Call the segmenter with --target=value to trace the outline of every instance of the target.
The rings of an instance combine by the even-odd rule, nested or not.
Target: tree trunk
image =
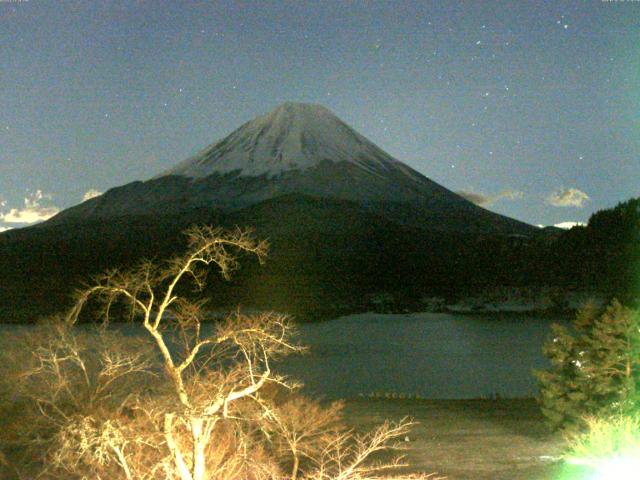
[[[206,469],[205,456],[205,449],[207,441],[206,435],[203,432],[203,418],[191,418],[191,427],[193,439],[193,472],[192,474],[193,480],[205,480]]]
[[[294,454],[294,461],[292,469],[291,478],[291,480],[297,480],[298,471],[299,467],[299,458],[297,454]]]
[[[176,468],[181,480],[194,480],[181,452],[177,445],[173,436],[173,422],[174,414],[165,414],[164,425],[164,433],[167,445],[173,457]]]

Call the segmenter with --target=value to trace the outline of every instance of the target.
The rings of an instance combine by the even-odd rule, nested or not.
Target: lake
[[[493,316],[461,314],[427,313],[405,314],[377,314],[369,313],[342,317],[334,320],[299,325],[299,343],[310,347],[309,354],[286,357],[276,368],[279,373],[284,373],[302,381],[308,393],[329,398],[355,397],[361,395],[393,393],[432,399],[458,399],[499,396],[504,397],[522,397],[534,395],[538,389],[530,371],[535,368],[545,368],[547,363],[541,352],[541,348],[553,322],[567,323],[559,317],[555,319],[504,313]],[[137,334],[137,327],[129,324],[113,324],[130,334]],[[0,334],[4,331],[35,327],[0,324]]]
[[[503,397],[521,397],[534,395],[537,391],[536,381],[531,374],[531,369],[547,367],[547,362],[540,350],[553,322],[566,323],[566,320],[513,314],[500,314],[496,316],[429,313],[403,314],[370,314],[345,316],[321,323],[304,324],[300,326],[300,342],[310,347],[310,353],[304,356],[290,357],[282,364],[282,371],[303,381],[307,391],[330,398],[349,397],[374,393],[393,393],[426,398],[473,398],[499,395]]]

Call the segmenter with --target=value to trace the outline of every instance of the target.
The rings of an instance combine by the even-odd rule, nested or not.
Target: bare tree
[[[405,446],[398,440],[405,437],[413,423],[405,418],[396,423],[387,421],[372,431],[365,434],[356,435],[351,431],[332,436],[324,449],[313,459],[317,467],[307,476],[305,480],[373,480],[383,478],[398,480],[423,479],[442,480],[446,477],[439,477],[434,474],[398,474],[397,471],[408,466],[403,455],[392,455],[372,462],[372,458],[379,454],[405,450]]]
[[[161,355],[164,368],[171,381],[177,402],[163,414],[163,429],[166,445],[171,455],[175,472],[181,480],[203,480],[207,477],[206,450],[215,429],[221,419],[235,419],[233,404],[245,398],[254,398],[267,383],[289,384],[271,371],[271,361],[274,357],[300,350],[290,342],[288,319],[283,315],[269,313],[253,316],[236,315],[217,325],[211,335],[203,335],[201,323],[203,315],[200,303],[190,302],[177,293],[180,282],[190,277],[200,289],[204,286],[208,265],[215,264],[226,278],[238,266],[233,249],[255,254],[262,262],[267,252],[267,243],[256,241],[248,232],[238,229],[229,233],[208,227],[194,227],[187,232],[189,244],[187,253],[174,259],[160,267],[148,262],[129,272],[112,271],[97,279],[97,283],[80,292],[75,306],[69,315],[69,322],[75,322],[86,301],[95,296],[102,298],[107,316],[112,305],[120,296],[128,302],[134,315],[141,314],[143,326],[153,339]],[[172,348],[174,337],[182,339],[181,348]]]
[[[301,460],[308,460],[310,470],[314,468],[313,460],[331,444],[333,438],[340,436],[345,430],[342,420],[342,409],[344,405],[342,402],[335,402],[327,406],[321,406],[318,401],[314,401],[298,396],[280,404],[267,409],[271,421],[266,424],[267,432],[273,433],[276,440],[277,450],[282,457],[292,457],[291,472],[289,476],[290,480],[297,480]]]
[[[124,478],[135,478],[128,459],[135,450],[142,448],[149,457],[150,435],[145,435],[146,442],[141,443],[142,436],[130,434],[140,428],[141,418],[134,419],[131,414],[139,399],[139,392],[156,379],[157,375],[152,371],[152,346],[145,338],[125,337],[117,332],[98,328],[75,329],[55,317],[34,329],[13,338],[7,338],[3,347],[2,376],[11,383],[12,398],[11,419],[16,428],[3,433],[2,443],[13,448],[23,446],[23,455],[17,463],[27,479],[33,476],[36,470],[46,478],[91,471],[99,478],[108,478],[114,473],[125,473]],[[140,464],[134,467],[140,472]]]
[[[295,331],[287,316],[273,312],[247,316],[237,311],[222,321],[204,325],[203,302],[188,300],[185,289],[189,284],[200,290],[204,287],[208,268],[214,265],[226,279],[238,267],[237,256],[244,252],[264,261],[268,244],[255,240],[248,231],[237,229],[231,232],[209,227],[194,227],[187,231],[188,247],[186,253],[163,263],[143,262],[128,271],[112,270],[98,277],[79,292],[64,322],[55,324],[56,334],[31,346],[29,368],[21,374],[23,390],[37,408],[43,423],[31,440],[44,439],[53,445],[47,450],[48,472],[52,477],[63,471],[65,479],[91,471],[95,478],[207,480],[211,479],[238,480],[326,479],[365,480],[402,464],[397,457],[368,466],[366,459],[387,448],[411,426],[409,421],[384,425],[368,435],[359,436],[341,426],[340,403],[326,407],[290,394],[298,385],[272,371],[273,360],[303,350],[291,340]],[[143,341],[132,350],[120,337],[107,337],[109,317],[127,305],[129,314],[148,333],[146,346]],[[92,346],[87,336],[79,346],[75,326],[88,303],[97,300],[103,320],[97,333],[103,337]],[[274,391],[285,392],[285,401],[277,400]],[[154,355],[145,347],[153,345]]]
[[[407,417],[397,422],[386,422],[372,431],[364,434],[357,434],[352,430],[346,428],[343,421],[344,402],[334,402],[328,406],[323,406],[318,402],[302,397],[295,397],[282,404],[270,409],[271,422],[270,426],[274,429],[274,436],[280,444],[280,455],[290,456],[292,460],[291,472],[286,478],[296,480],[300,472],[305,480],[371,480],[379,478],[402,479],[443,479],[432,474],[401,475],[396,472],[408,466],[404,456],[396,453],[406,450],[406,444],[399,440],[405,438],[413,424]]]

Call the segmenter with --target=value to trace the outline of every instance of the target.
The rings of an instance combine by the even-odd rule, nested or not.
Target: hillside
[[[432,295],[454,296],[499,285],[547,284],[565,280],[548,261],[547,248],[554,249],[556,234],[480,208],[385,153],[321,106],[287,103],[245,125],[174,167],[150,179],[113,188],[102,195],[67,209],[45,223],[0,234],[0,266],[4,274],[0,282],[0,314],[11,320],[24,320],[62,308],[70,291],[89,276],[107,268],[126,267],[143,258],[165,259],[183,248],[182,231],[191,224],[253,227],[258,237],[267,238],[272,246],[266,268],[246,264],[229,285],[215,280],[210,290],[211,305],[242,305],[282,309],[302,316],[325,316],[374,308],[376,296],[391,295],[396,308],[419,308],[421,297]]]

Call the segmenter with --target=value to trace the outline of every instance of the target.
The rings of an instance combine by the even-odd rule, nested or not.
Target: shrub
[[[640,418],[636,415],[615,415],[607,417],[585,417],[586,430],[582,433],[574,433],[568,436],[569,447],[565,455],[566,464],[565,468],[571,471],[569,478],[575,478],[574,469],[579,469],[579,478],[591,478],[601,480],[630,480],[638,478],[638,470],[640,466]]]
[[[569,447],[565,456],[574,459],[581,459],[594,462],[622,456],[640,458],[640,417],[633,415],[615,415],[610,417],[600,418],[592,416],[585,417],[586,431],[569,433],[567,437]]]

